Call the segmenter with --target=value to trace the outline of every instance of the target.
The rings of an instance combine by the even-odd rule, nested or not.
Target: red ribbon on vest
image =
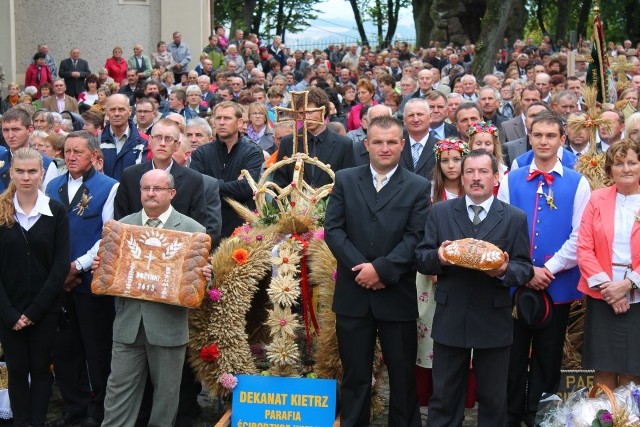
[[[543,176],[547,185],[551,185],[554,179],[554,176],[550,173],[543,172],[539,170],[534,170],[529,173],[529,174],[527,178],[528,181],[530,181],[537,177],[541,175]]]
[[[308,246],[308,241],[304,239],[298,234],[293,234],[292,237],[303,245],[303,251],[300,265],[301,267],[301,275],[300,275],[302,303],[302,310],[306,336],[307,347],[310,352],[311,346],[311,340],[310,327],[309,322],[313,325],[315,335],[317,335],[319,328],[313,307],[312,293],[308,278],[307,256]]]

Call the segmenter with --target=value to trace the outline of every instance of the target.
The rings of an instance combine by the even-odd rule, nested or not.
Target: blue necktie
[[[421,144],[417,142],[416,142],[412,144],[412,155],[413,167],[415,168],[417,164],[421,154],[422,148]]]

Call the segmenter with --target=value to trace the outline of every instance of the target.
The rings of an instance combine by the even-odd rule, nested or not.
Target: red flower
[[[237,249],[233,251],[232,256],[234,260],[238,265],[242,265],[246,263],[248,261],[249,255],[248,251],[245,249]]]
[[[200,354],[201,359],[205,362],[213,362],[217,360],[220,355],[220,351],[217,345],[216,344],[212,344],[208,346],[205,346],[201,349]]]

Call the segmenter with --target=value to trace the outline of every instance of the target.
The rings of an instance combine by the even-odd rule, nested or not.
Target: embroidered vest
[[[534,266],[542,267],[561,247],[570,236],[572,229],[573,208],[575,195],[581,177],[579,173],[564,167],[563,176],[553,173],[554,180],[551,186],[553,194],[553,202],[558,209],[551,209],[544,196],[548,194],[549,186],[545,183],[542,188],[544,194],[537,194],[539,183],[545,179],[541,175],[527,182],[529,167],[523,167],[512,171],[506,176],[509,181],[510,204],[524,210],[527,215],[531,246],[530,251]],[[547,288],[555,304],[570,302],[581,298],[583,294],[576,289],[580,276],[578,266],[559,272]]]

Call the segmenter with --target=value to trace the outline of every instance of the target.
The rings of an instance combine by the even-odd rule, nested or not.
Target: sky
[[[286,34],[286,44],[290,46],[294,46],[298,43],[304,44],[311,43],[345,42],[346,43],[358,41],[360,37],[358,33],[352,9],[347,0],[328,0],[318,5],[318,19],[311,22],[311,27],[299,34]],[[415,26],[413,20],[412,13],[410,8],[401,10],[398,28],[396,32],[396,37],[400,38],[415,39]],[[372,43],[376,33],[375,27],[370,23],[365,23],[365,28]]]

